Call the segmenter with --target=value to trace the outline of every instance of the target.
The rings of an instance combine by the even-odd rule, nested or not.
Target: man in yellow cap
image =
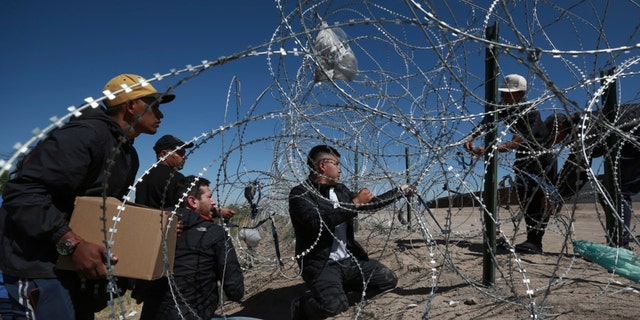
[[[93,319],[95,311],[105,308],[108,296],[106,289],[106,254],[104,245],[87,241],[71,230],[68,224],[74,207],[74,199],[79,196],[106,196],[122,198],[135,180],[139,164],[138,156],[132,141],[140,134],[155,134],[163,117],[159,109],[160,104],[170,102],[176,97],[172,94],[161,94],[141,76],[130,74],[121,74],[110,80],[104,87],[104,94],[108,97],[104,102],[106,107],[88,108],[61,127],[53,131],[32,150],[18,166],[13,178],[6,183],[3,196],[4,201],[0,210],[0,265],[13,309],[24,313],[24,319]],[[59,257],[72,261],[75,271],[54,270]],[[112,256],[111,263],[117,263],[117,256]]]
[[[107,107],[105,112],[120,124],[123,130],[127,133],[128,137],[132,139],[142,133],[151,134],[155,134],[159,125],[163,115],[159,110],[159,104],[171,102],[176,96],[172,94],[161,94],[157,92],[155,88],[140,76],[129,74],[121,74],[110,80],[104,87],[104,92],[113,94],[119,91],[114,99],[106,100],[104,102]],[[136,121],[137,116],[141,118]]]

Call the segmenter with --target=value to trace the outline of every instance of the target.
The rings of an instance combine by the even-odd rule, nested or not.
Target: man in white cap
[[[13,310],[23,313],[25,319],[94,319],[94,312],[106,307],[108,299],[106,288],[106,251],[103,244],[89,242],[71,230],[68,224],[74,208],[75,198],[79,196],[123,197],[135,180],[139,164],[138,156],[132,141],[140,134],[155,134],[163,117],[158,105],[174,100],[174,94],[161,94],[141,76],[130,74],[121,74],[110,80],[102,90],[110,99],[104,101],[106,108],[87,108],[63,126],[53,131],[32,150],[19,165],[13,178],[6,183],[3,196],[4,201],[0,210],[0,265]],[[70,260],[76,271],[55,270],[58,258]],[[117,256],[112,256],[111,263],[117,263]]]
[[[516,151],[515,160],[513,166],[520,207],[524,214],[527,231],[527,240],[515,246],[516,251],[524,253],[531,253],[542,254],[542,239],[549,216],[545,192],[550,194],[549,186],[553,186],[557,176],[557,162],[552,153],[543,152],[551,147],[552,143],[548,138],[547,130],[538,111],[525,101],[525,97],[527,90],[527,81],[523,76],[516,74],[511,74],[506,76],[499,89],[502,100],[500,104],[504,106],[498,114],[499,121],[503,122],[509,126],[513,136],[512,140],[496,145],[498,152]],[[484,151],[484,146],[478,146],[474,148],[473,139],[483,133],[484,129],[488,124],[485,117],[480,125],[474,130],[463,147],[477,155],[482,155]],[[555,210],[556,206],[549,204],[550,211]]]

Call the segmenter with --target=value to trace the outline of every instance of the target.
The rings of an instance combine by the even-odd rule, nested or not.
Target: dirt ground
[[[360,293],[353,293],[351,309],[333,319],[564,319],[638,319],[636,307],[640,298],[640,285],[613,273],[574,254],[572,242],[577,239],[604,243],[604,218],[601,210],[592,204],[581,204],[574,210],[566,209],[551,219],[543,242],[545,255],[516,254],[506,249],[498,249],[493,258],[495,268],[491,268],[490,260],[483,260],[481,213],[477,208],[447,209],[432,209],[439,224],[445,228],[449,225],[451,232],[443,233],[426,212],[413,216],[410,225],[403,225],[393,212],[379,212],[360,220],[357,239],[369,252],[371,257],[379,260],[394,270],[399,278],[399,284],[394,290],[369,300],[361,301]],[[270,226],[262,231],[262,245],[250,256],[240,245],[236,247],[241,259],[252,257],[252,266],[245,271],[245,297],[240,303],[226,302],[222,308],[227,316],[250,316],[268,320],[289,319],[290,300],[305,293],[306,289],[299,275],[298,266],[292,261],[293,249],[290,227],[284,218],[277,226],[283,263],[279,268],[276,262]],[[518,228],[511,222],[509,210],[502,210],[505,217],[496,222],[512,244],[525,240],[523,225]],[[137,319],[139,305],[129,304],[128,319]],[[491,279],[492,269],[495,276],[495,285],[483,285]]]

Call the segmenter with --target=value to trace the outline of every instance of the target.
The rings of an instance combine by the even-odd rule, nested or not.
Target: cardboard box
[[[170,212],[139,205],[127,202],[121,212],[119,208],[123,201],[109,197],[106,201],[106,227],[108,231],[114,228],[114,217],[120,212],[119,218],[114,230],[111,247],[111,253],[119,258],[113,269],[114,275],[124,277],[147,280],[153,280],[162,277],[165,273],[165,267],[162,243]],[[87,241],[100,244],[104,244],[102,197],[77,197],[75,207],[69,224],[72,230]],[[170,271],[172,271],[175,252],[176,234],[176,219],[173,219],[167,239],[167,246]],[[72,270],[70,259],[66,257],[61,257],[57,265],[58,269]],[[111,235],[107,231],[107,240]]]

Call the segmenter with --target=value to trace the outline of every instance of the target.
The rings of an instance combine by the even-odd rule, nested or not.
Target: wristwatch
[[[56,244],[56,249],[59,255],[63,256],[67,256],[72,254],[74,251],[76,247],[83,239],[77,236],[76,236],[60,241]]]

